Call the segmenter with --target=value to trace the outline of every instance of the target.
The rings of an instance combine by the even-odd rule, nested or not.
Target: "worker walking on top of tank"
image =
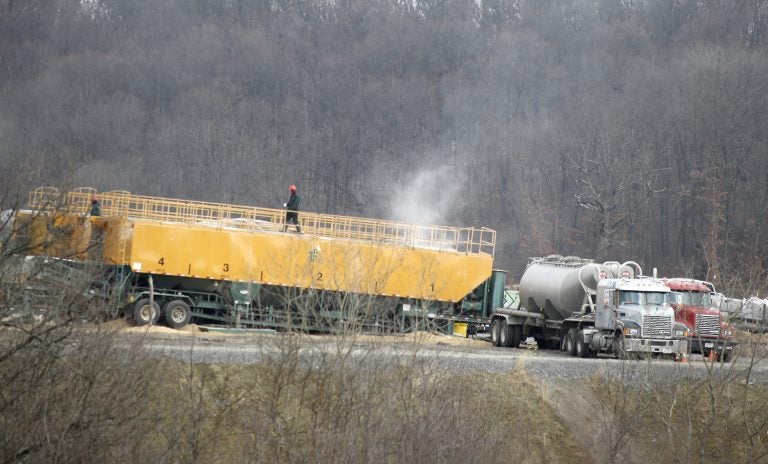
[[[288,224],[295,224],[297,233],[302,233],[300,224],[299,223],[298,214],[300,201],[300,197],[297,193],[297,189],[295,185],[291,185],[289,188],[290,196],[288,202],[284,205],[287,210],[283,232],[287,232]]]
[[[91,203],[91,207],[89,213],[90,216],[100,216],[101,214],[101,207],[99,201],[97,197],[92,197]]]
[[[104,238],[103,235],[104,229],[101,227],[94,227],[89,236],[89,241],[87,249],[88,257],[89,260],[96,260],[100,257],[103,250],[103,242]],[[97,196],[91,196],[91,206],[87,216],[101,216],[101,206]]]

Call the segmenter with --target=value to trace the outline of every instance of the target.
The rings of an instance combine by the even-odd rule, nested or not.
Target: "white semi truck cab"
[[[621,357],[625,353],[648,353],[677,354],[687,352],[686,327],[675,322],[674,310],[670,304],[670,290],[660,279],[644,277],[636,278],[610,278],[600,280],[597,286],[595,320],[594,328],[583,328],[583,334],[590,349],[597,351],[612,351]]]
[[[611,261],[600,264],[587,259],[555,255],[544,258],[532,258],[521,278],[519,286],[520,303],[517,309],[505,308],[495,309],[491,319],[491,338],[496,346],[513,346],[524,337],[533,337],[540,348],[559,349],[580,357],[593,356],[600,352],[612,353],[625,358],[634,353],[682,354],[688,351],[686,326],[675,322],[674,311],[670,303],[670,289],[658,278],[643,277],[641,267],[636,263],[629,261],[622,263]]]

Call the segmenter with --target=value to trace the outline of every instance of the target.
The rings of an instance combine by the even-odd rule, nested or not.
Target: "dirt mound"
[[[392,343],[405,342],[417,344],[438,345],[463,346],[489,347],[487,342],[479,339],[428,332],[420,331],[412,333],[393,335],[361,335],[355,338],[361,341],[382,342],[390,342]]]
[[[483,348],[489,346],[488,342],[480,339],[449,335],[431,332],[421,331],[405,334],[379,335],[358,334],[354,335],[345,335],[345,338],[352,338],[356,341],[380,343],[406,343],[432,345],[462,346]],[[240,331],[208,331],[205,326],[199,326],[195,324],[190,324],[180,329],[173,329],[162,325],[144,326],[134,326],[130,320],[120,319],[102,323],[101,328],[112,331],[124,333],[190,335],[231,337],[256,334],[258,332]],[[311,335],[312,338],[327,339],[328,335]]]
[[[204,333],[198,325],[194,324],[190,324],[180,329],[174,329],[164,326],[159,325],[147,326],[134,326],[129,320],[123,319],[119,319],[102,323],[101,327],[108,330],[112,330],[116,332],[162,334],[200,334]]]

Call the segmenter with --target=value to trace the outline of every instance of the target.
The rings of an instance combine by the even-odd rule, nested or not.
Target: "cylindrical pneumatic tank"
[[[574,257],[564,257],[556,255],[543,258],[534,259],[528,266],[522,276],[519,284],[520,308],[531,312],[544,313],[547,319],[560,320],[570,317],[574,312],[579,312],[584,304],[588,301],[585,297],[588,293],[593,294],[597,287],[597,282],[602,278],[634,277],[635,272],[631,267],[617,262],[595,263],[591,260]]]

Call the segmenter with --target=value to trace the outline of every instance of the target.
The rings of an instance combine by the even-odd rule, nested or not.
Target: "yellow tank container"
[[[91,234],[91,222],[88,218],[67,213],[48,213],[34,214],[24,211],[17,215],[26,230],[22,233],[25,237],[30,254],[54,256],[67,259],[86,260]]]
[[[451,302],[459,301],[491,275],[496,232],[489,229],[425,226],[312,213],[300,213],[303,234],[284,230],[284,211],[278,210],[135,196],[124,192],[112,193],[99,193],[103,217],[83,221],[73,220],[67,226],[81,224],[82,231],[71,232],[74,246],[69,252],[82,253],[82,245],[96,232],[104,238],[101,259],[104,263],[128,265],[135,272],[219,280],[225,280],[284,286]],[[92,194],[92,189],[85,189],[87,193],[68,193],[59,202],[68,205],[71,214],[80,215],[88,203],[79,196]]]

